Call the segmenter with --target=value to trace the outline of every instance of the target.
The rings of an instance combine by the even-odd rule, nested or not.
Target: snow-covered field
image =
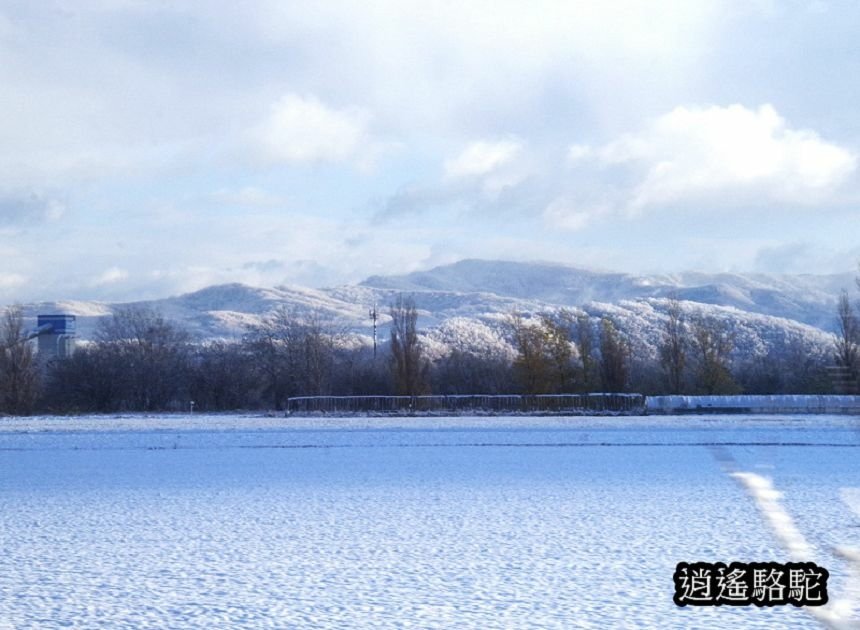
[[[748,495],[722,471],[713,451],[732,455],[740,469],[768,476],[786,495],[784,504],[817,551],[816,561],[831,570],[831,599],[846,593],[845,565],[832,554],[833,544],[860,544],[860,519],[854,512],[860,502],[859,419],[834,417],[482,418],[262,418],[233,416],[0,419],[0,628],[103,627],[455,627],[459,628],[594,627],[817,627],[809,615],[796,607],[684,609],[674,606],[672,574],[678,561],[787,561]]]

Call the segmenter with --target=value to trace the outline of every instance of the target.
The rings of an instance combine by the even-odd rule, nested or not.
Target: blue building
[[[76,319],[74,315],[37,315],[38,352],[42,360],[61,359],[68,358],[73,353],[76,327]]]

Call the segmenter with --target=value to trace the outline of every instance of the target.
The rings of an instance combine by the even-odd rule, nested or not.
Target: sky
[[[849,0],[506,1],[339,1],[0,0],[0,302],[83,299],[118,301],[166,297],[225,282],[322,287],[359,281],[370,275],[405,273],[470,258],[558,262],[594,269],[649,273],[687,270],[790,273],[853,272],[860,257],[860,71],[860,3]]]

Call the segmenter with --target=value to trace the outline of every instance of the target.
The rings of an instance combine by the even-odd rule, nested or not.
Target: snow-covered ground
[[[830,598],[846,593],[845,565],[832,554],[834,544],[860,545],[860,518],[853,512],[860,500],[859,420],[844,417],[474,418],[264,418],[245,415],[0,419],[0,628],[104,627],[463,627],[467,628],[568,627],[817,627],[801,608],[679,609],[673,603],[672,575],[677,561],[787,561],[748,495],[721,468],[714,451],[732,456],[740,469],[768,476],[786,496],[784,505],[816,550],[816,560],[831,571]]]

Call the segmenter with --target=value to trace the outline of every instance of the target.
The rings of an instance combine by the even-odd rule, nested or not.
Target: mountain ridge
[[[679,298],[687,311],[730,322],[737,331],[745,353],[760,353],[772,339],[802,340],[803,347],[828,347],[835,321],[835,306],[841,286],[849,287],[854,281],[852,274],[832,274],[827,276],[775,274],[710,274],[698,272],[646,275],[588,270],[558,263],[468,260],[408,274],[371,277],[360,283],[319,290],[298,286],[254,287],[238,283],[215,285],[185,294],[154,300],[115,304],[68,300],[25,305],[25,314],[34,322],[37,313],[66,312],[78,316],[78,337],[91,340],[99,320],[122,307],[132,305],[151,307],[187,329],[195,339],[237,339],[276,308],[285,308],[300,316],[313,312],[369,343],[372,327],[368,311],[377,305],[380,340],[387,338],[388,306],[399,293],[413,294],[419,313],[419,327],[432,353],[442,355],[457,337],[480,339],[485,347],[491,338],[505,339],[505,321],[514,310],[527,316],[564,309],[595,318],[610,316],[630,338],[642,339],[642,351],[653,355],[659,342],[669,297]]]
[[[533,300],[566,306],[575,306],[594,301],[613,303],[623,299],[642,299],[652,297],[676,297],[682,300],[724,306],[731,306],[752,312],[792,319],[826,330],[833,329],[833,314],[840,289],[854,287],[854,279],[851,273],[822,275],[802,274],[729,273],[682,272],[674,274],[635,275],[630,273],[597,271],[558,263],[524,263],[467,259],[453,264],[408,274],[388,276],[371,276],[358,286],[407,292],[430,290],[460,292],[473,292],[478,286],[484,292],[517,299]]]

